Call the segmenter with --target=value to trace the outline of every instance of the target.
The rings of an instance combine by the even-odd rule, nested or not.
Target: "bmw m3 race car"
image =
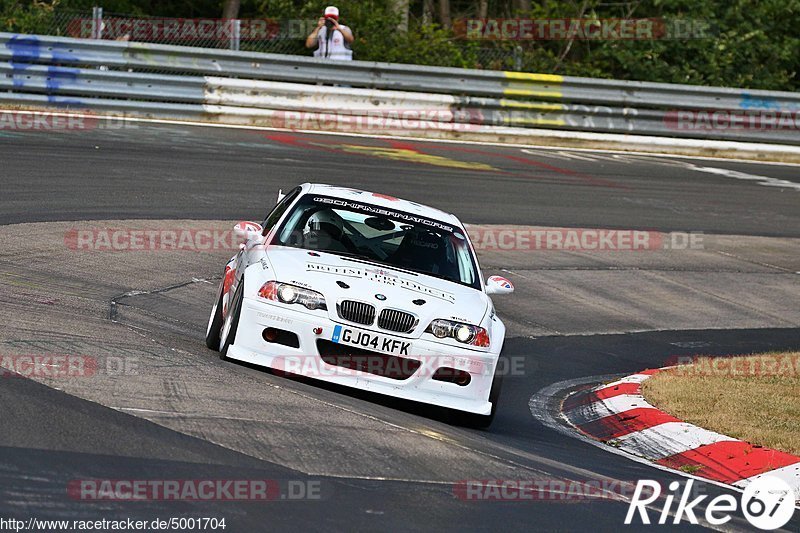
[[[490,424],[497,409],[501,380],[498,364],[506,327],[496,315],[490,295],[512,293],[513,285],[505,278],[493,275],[484,283],[468,233],[456,217],[433,208],[381,194],[340,187],[306,183],[283,195],[261,224],[240,221],[233,229],[242,242],[240,252],[227,263],[207,327],[206,345],[221,352],[222,357],[452,410],[458,423],[484,427]]]

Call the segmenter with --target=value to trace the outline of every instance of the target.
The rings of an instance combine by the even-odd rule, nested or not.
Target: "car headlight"
[[[464,344],[469,344],[481,347],[488,347],[490,344],[490,339],[486,330],[480,327],[453,321],[442,319],[435,319],[431,323],[425,331],[440,339],[447,338],[452,338]]]
[[[309,289],[275,281],[269,281],[262,286],[258,292],[259,296],[268,300],[276,301],[287,304],[300,304],[311,310],[321,309],[328,310],[324,296],[320,293]]]

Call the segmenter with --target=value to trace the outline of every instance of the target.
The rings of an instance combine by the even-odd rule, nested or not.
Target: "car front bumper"
[[[489,397],[499,354],[445,345],[425,339],[396,336],[382,330],[363,328],[332,320],[327,315],[299,311],[251,298],[244,298],[235,341],[228,351],[228,358],[358,389],[481,415],[490,415],[492,407]],[[395,374],[391,377],[326,363],[319,351],[318,341],[331,341],[336,325],[394,338],[402,342],[412,342],[407,354],[399,356],[403,363],[412,362],[413,373],[401,379]],[[267,341],[261,336],[265,328],[274,328],[296,334],[299,348]],[[470,374],[467,385],[432,378],[440,367]],[[358,350],[347,345],[337,345],[342,349]],[[379,359],[386,356],[377,352],[370,352]]]

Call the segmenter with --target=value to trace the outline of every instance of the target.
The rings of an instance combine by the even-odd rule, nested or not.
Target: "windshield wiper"
[[[379,261],[369,256],[352,252],[348,252],[329,250],[317,250],[336,255],[343,256],[343,257],[359,259],[378,263]]]
[[[420,272],[406,269],[362,255],[348,252],[330,252],[341,256],[345,259],[361,263],[371,264],[377,266],[385,267],[397,271],[414,275],[418,275]]]

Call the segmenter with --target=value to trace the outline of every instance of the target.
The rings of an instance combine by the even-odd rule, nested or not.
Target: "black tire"
[[[238,327],[243,299],[244,279],[243,276],[239,283],[232,299],[230,315],[231,319],[230,328],[220,351],[221,355],[220,354],[221,359],[225,360],[229,347],[234,343]]]
[[[491,425],[495,417],[497,410],[503,381],[503,377],[496,369],[492,384],[492,387],[490,391],[489,400],[492,404],[492,408],[489,415],[480,415],[471,413],[459,412],[455,412],[454,420],[457,425],[477,429],[486,429]]]
[[[220,287],[218,300],[212,312],[207,330],[205,341],[208,348],[216,351],[220,351],[220,334],[223,323],[222,313],[223,303],[223,298],[222,287]]]

